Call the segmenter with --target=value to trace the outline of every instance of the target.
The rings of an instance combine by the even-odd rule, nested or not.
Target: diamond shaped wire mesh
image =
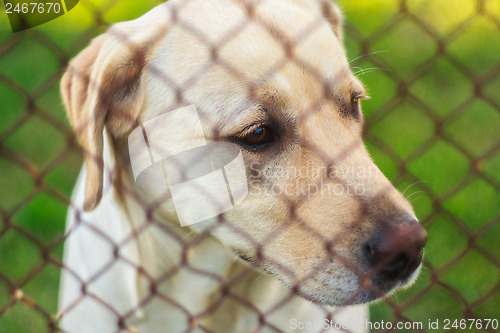
[[[426,322],[438,319],[500,319],[500,267],[498,238],[500,234],[500,55],[500,3],[495,0],[468,0],[453,3],[443,0],[370,0],[351,2],[339,1],[345,16],[345,43],[352,70],[365,83],[372,100],[364,102],[366,144],[376,163],[411,203],[429,234],[423,271],[414,286],[370,306],[371,322]],[[166,225],[152,217],[155,207],[144,207],[149,219],[118,243],[86,220],[77,218],[77,226],[95,235],[113,251],[113,260],[104,263],[91,277],[81,278],[62,262],[63,243],[73,232],[63,233],[67,207],[72,207],[71,192],[82,162],[80,149],[66,118],[59,95],[59,80],[69,60],[114,21],[136,18],[159,2],[150,2],[127,9],[126,1],[80,1],[81,24],[72,31],[63,33],[51,27],[41,27],[14,34],[5,31],[0,38],[0,91],[2,110],[0,117],[0,167],[2,171],[0,202],[1,220],[0,231],[0,332],[61,332],[60,319],[86,298],[91,298],[104,310],[116,316],[116,331],[135,331],[129,321],[139,309],[157,301],[171,304],[189,324],[187,330],[213,331],[201,324],[202,318],[216,310],[225,299],[231,299],[255,313],[259,322],[253,331],[288,332],[287,328],[273,326],[266,318],[289,302],[292,293],[265,313],[231,290],[244,280],[251,269],[228,281],[189,262],[190,247],[210,237],[209,233],[224,225],[255,246],[258,256],[263,256],[266,247],[287,230],[277,227],[260,243],[237,225],[228,224],[222,214],[214,227],[188,240],[182,239]],[[111,271],[116,264],[134,268],[151,290],[136,306],[125,313],[108,304],[93,289],[93,284]],[[174,242],[180,255],[179,264],[155,276],[123,254],[124,249],[149,228],[156,228]],[[200,312],[195,312],[163,293],[158,287],[185,269],[220,284],[221,296]],[[217,53],[253,20],[251,8],[247,8],[247,17],[224,38],[216,42],[188,22],[177,19],[175,24],[202,41],[213,54],[213,61],[235,76],[242,76],[231,64],[218,58]],[[61,269],[81,282],[81,298],[57,314],[57,296]],[[268,75],[291,63],[307,68],[306,64],[289,50],[318,29],[315,21],[297,38],[283,43],[283,58],[275,64]],[[289,216],[307,235],[327,245],[333,242],[313,228],[296,212],[307,198],[292,202],[284,195],[282,203],[289,206]],[[125,184],[121,190],[139,205],[144,203]],[[190,101],[183,94],[184,86],[177,86],[177,105]],[[318,147],[312,148],[327,166],[333,163]],[[335,318],[336,311],[324,306],[325,318]],[[309,67],[311,74],[321,82],[322,75]],[[255,89],[259,82],[247,82],[248,91]],[[389,332],[395,330],[373,328],[373,332]],[[260,22],[272,35],[277,32]],[[497,332],[492,327],[477,332]],[[316,109],[312,106],[306,117],[313,115]],[[302,282],[309,280],[316,272],[312,271]],[[196,75],[185,84],[195,84]],[[419,332],[432,332],[425,326]],[[291,289],[301,289],[299,282]],[[464,331],[451,327],[450,332]],[[159,73],[164,81],[170,79]]]

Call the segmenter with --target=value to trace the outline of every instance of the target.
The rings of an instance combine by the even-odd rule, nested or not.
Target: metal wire
[[[442,276],[463,262],[472,251],[477,253],[494,268],[497,278],[500,272],[500,261],[493,248],[483,246],[480,242],[482,236],[496,231],[500,223],[500,213],[488,219],[474,229],[460,215],[445,206],[448,200],[466,191],[469,186],[479,179],[486,184],[497,197],[500,192],[500,179],[484,168],[484,163],[497,157],[500,150],[500,137],[493,138],[493,144],[480,153],[473,152],[459,139],[447,130],[449,124],[465,115],[476,101],[480,101],[500,114],[500,101],[486,91],[487,87],[500,76],[500,58],[483,73],[458,58],[449,49],[449,45],[472,30],[479,20],[485,20],[500,33],[500,17],[489,9],[492,0],[471,0],[474,10],[473,14],[460,20],[452,29],[443,33],[423,15],[413,10],[410,1],[399,0],[394,14],[369,34],[364,33],[347,17],[345,32],[349,47],[359,49],[359,56],[351,61],[354,72],[362,78],[370,72],[379,69],[383,70],[384,76],[394,87],[395,93],[366,117],[365,139],[395,165],[393,183],[397,185],[410,183],[425,194],[430,209],[420,222],[427,228],[432,227],[440,216],[446,218],[466,240],[466,247],[438,266],[423,259],[430,280],[419,284],[419,288],[403,301],[390,298],[383,302],[391,316],[371,318],[388,320],[393,323],[414,321],[410,310],[422,305],[433,291],[443,290],[457,303],[462,312],[456,314],[462,318],[481,318],[480,306],[500,298],[500,281],[472,301]],[[81,159],[75,157],[75,152],[80,153],[74,134],[62,115],[52,110],[52,106],[40,102],[46,94],[58,87],[60,77],[70,58],[85,46],[89,40],[109,24],[102,17],[114,8],[116,1],[109,1],[100,9],[83,0],[82,4],[93,15],[94,25],[76,37],[67,50],[54,41],[54,37],[35,29],[13,34],[0,44],[0,61],[19,50],[25,40],[41,45],[57,61],[57,69],[33,87],[0,70],[0,84],[23,101],[23,106],[15,110],[14,120],[0,130],[0,158],[8,168],[17,170],[23,174],[23,180],[30,179],[32,183],[31,190],[21,194],[13,193],[13,200],[1,205],[0,244],[7,248],[13,233],[20,236],[27,245],[38,254],[36,264],[20,277],[12,273],[9,268],[0,266],[0,280],[6,291],[4,297],[0,291],[0,322],[20,303],[35,311],[51,332],[63,331],[59,326],[60,316],[56,315],[54,308],[39,304],[37,293],[25,293],[27,286],[48,267],[71,272],[61,260],[61,247],[68,235],[59,227],[57,236],[48,239],[19,222],[18,217],[42,194],[50,197],[62,207],[73,207],[67,186],[54,184],[50,174],[70,160],[71,177],[76,177]],[[122,242],[118,244],[82,218],[77,221],[110,243],[114,249],[115,258],[87,281],[75,276],[82,283],[82,295],[100,302],[117,316],[117,330],[133,330],[125,324],[138,308],[157,298],[177,307],[193,323],[219,308],[221,300],[216,301],[200,313],[193,313],[174,300],[158,291],[157,287],[184,268],[220,283],[223,297],[233,299],[258,314],[259,324],[255,332],[265,328],[280,332],[284,331],[266,321],[266,317],[287,304],[293,293],[267,312],[262,313],[249,301],[231,292],[231,288],[243,280],[250,270],[229,281],[193,266],[184,259],[157,278],[119,253],[121,249],[153,224],[177,242],[186,258],[190,247],[208,237],[216,229],[223,225],[255,245],[257,253],[262,253],[265,246],[278,237],[286,228],[278,228],[268,235],[264,242],[257,242],[240,227],[229,224],[221,214],[217,225],[188,241],[179,237],[167,226],[148,213],[149,219]],[[138,273],[151,284],[150,294],[125,316],[101,300],[99,296],[86,289],[87,285],[99,279],[117,260],[137,269]],[[435,71],[435,66],[442,60],[447,62],[468,81],[472,93],[443,116],[422,94],[414,91],[413,85]],[[390,118],[406,100],[433,126],[433,134],[404,156],[376,133],[377,126]],[[458,183],[440,192],[414,172],[411,165],[442,142],[451,147],[470,165],[468,173],[462,176]],[[411,24],[426,38],[426,42],[436,50],[410,70],[403,70],[391,62],[389,56],[372,47],[392,37],[405,24]],[[51,151],[49,158],[41,163],[22,151],[18,151],[12,142],[28,123],[34,120],[40,122],[40,126],[58,132],[64,145],[57,151]],[[305,234],[328,246],[334,242],[310,227],[307,221],[298,216],[297,210],[308,198],[293,201],[282,195],[281,200],[289,206],[289,219],[303,229]],[[174,23],[209,45],[214,54],[244,28],[246,24],[237,27],[223,40],[216,44],[211,43],[204,32],[177,18]],[[284,57],[267,75],[273,74],[286,64],[293,63],[309,70],[311,75],[321,81],[323,77],[289,52],[290,44],[283,43]],[[363,143],[357,142],[348,147],[333,160],[318,148],[303,138],[307,145],[328,168],[341,161],[350,151]],[[299,43],[318,27],[315,21],[296,39],[288,42],[292,44]],[[214,61],[236,76],[241,76],[237,69],[214,56]],[[178,86],[176,104],[182,106],[190,101],[182,94],[186,87]],[[143,204],[133,190],[123,184],[122,192]],[[325,102],[325,97],[321,97],[305,116],[314,115],[315,107]],[[353,270],[357,269],[339,254],[333,254]],[[324,307],[326,318],[334,317],[336,313]],[[256,88],[258,82],[247,82],[249,92]],[[360,63],[368,63],[373,67],[355,69]],[[63,311],[62,316],[70,312],[78,302]],[[492,42],[500,43],[498,35],[491,35]],[[247,8],[249,21],[253,20],[251,8]],[[157,73],[162,80],[171,81],[162,73]],[[197,328],[210,333],[209,329],[197,324]],[[156,207],[143,207],[150,214]],[[272,33],[277,33],[262,22],[260,23]],[[313,271],[302,281],[306,281],[317,272]],[[430,237],[440,238],[430,231]],[[51,223],[40,218],[40,223]],[[276,40],[283,40],[282,36],[276,36]]]

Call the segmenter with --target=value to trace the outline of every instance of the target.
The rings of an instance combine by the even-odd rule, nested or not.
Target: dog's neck
[[[148,217],[147,210],[134,197],[126,196],[124,200],[128,226],[138,235],[135,239],[133,248],[137,249],[137,257],[145,274],[137,274],[138,300],[148,299],[152,292],[162,295],[177,305],[163,303],[164,310],[160,316],[165,317],[165,313],[176,313],[172,309],[183,308],[194,314],[211,313],[196,323],[216,331],[222,321],[226,332],[248,332],[257,325],[259,312],[263,312],[287,298],[290,291],[273,278],[255,269],[245,262],[211,235],[202,236],[185,227],[181,227],[177,221],[159,213]],[[151,317],[146,305],[145,311],[139,311],[130,324],[141,331],[141,324]],[[170,325],[183,327],[183,317],[177,313],[168,318]],[[298,307],[308,302],[294,295],[285,308]],[[243,302],[249,302],[256,310],[250,312]],[[290,310],[286,310],[290,318],[280,319],[288,321],[296,315]],[[228,318],[240,318],[241,320],[228,320]],[[229,323],[235,327],[228,327]]]

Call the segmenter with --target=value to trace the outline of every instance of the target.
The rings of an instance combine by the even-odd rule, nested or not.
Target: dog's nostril
[[[373,238],[363,246],[363,253],[368,263],[374,270],[377,275],[386,280],[403,280],[409,277],[415,271],[422,261],[423,249],[427,239],[427,234],[417,221],[412,220],[385,227]]]
[[[409,259],[406,255],[402,254],[392,262],[381,268],[380,273],[385,278],[394,280],[399,279],[403,279],[413,272],[416,268],[420,262],[415,260],[415,263],[419,262],[412,270],[411,267],[411,263]]]

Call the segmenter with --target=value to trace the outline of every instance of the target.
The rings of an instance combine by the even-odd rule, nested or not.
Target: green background
[[[368,148],[377,164],[414,205],[417,215],[429,233],[424,270],[415,285],[371,306],[371,321],[412,320],[427,323],[428,319],[493,318],[500,319],[500,101],[500,0],[344,0],[339,2],[346,18],[346,43],[353,70],[365,83],[371,99],[362,103],[367,123],[365,136]],[[0,13],[0,172],[0,332],[50,332],[49,318],[56,313],[57,295],[65,216],[71,191],[82,163],[81,155],[75,148],[59,94],[59,80],[66,62],[86,45],[92,37],[104,31],[108,24],[137,17],[159,3],[154,1],[82,1],[67,14],[34,29],[14,34],[10,30],[6,13]],[[15,301],[13,294],[19,288],[24,294],[23,301]]]

